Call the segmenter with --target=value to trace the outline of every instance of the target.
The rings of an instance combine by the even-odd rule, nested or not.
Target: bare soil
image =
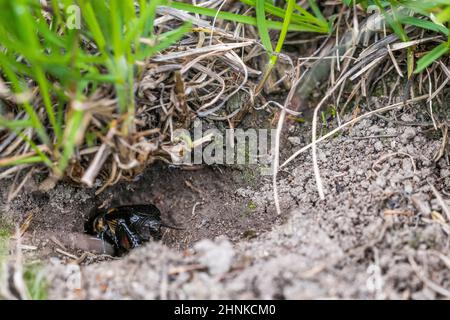
[[[206,167],[195,170],[185,170],[160,164],[153,166],[134,181],[120,183],[96,197],[93,190],[81,188],[62,182],[46,194],[36,191],[39,178],[30,180],[22,194],[4,207],[3,218],[19,225],[28,213],[33,212],[33,219],[22,242],[37,247],[26,254],[30,257],[44,261],[50,298],[79,299],[209,299],[220,298],[251,299],[255,298],[272,299],[339,298],[433,299],[445,297],[450,287],[450,270],[443,257],[449,256],[449,227],[445,220],[445,211],[433,192],[433,185],[449,207],[450,167],[446,156],[435,162],[433,158],[441,146],[440,138],[427,135],[422,127],[399,124],[375,117],[364,121],[319,146],[319,164],[326,192],[326,200],[319,200],[314,177],[310,151],[301,155],[278,175],[282,213],[279,217],[274,210],[271,177],[260,176],[258,168]],[[77,265],[70,258],[55,251],[58,246],[53,239],[62,239],[70,233],[82,233],[85,219],[94,208],[102,204],[115,205],[152,202],[161,209],[164,220],[171,224],[184,226],[186,230],[167,230],[161,243],[150,243],[120,259],[90,255]],[[309,125],[292,125],[286,132],[287,138],[283,145],[283,154],[288,155],[310,140]],[[400,119],[407,124],[423,119],[414,108],[387,115],[387,119]],[[9,182],[1,181],[0,187],[5,199]],[[73,255],[80,256],[82,252],[65,248]]]

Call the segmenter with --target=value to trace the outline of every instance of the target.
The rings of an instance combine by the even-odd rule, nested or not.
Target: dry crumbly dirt
[[[444,211],[430,186],[436,187],[449,207],[450,165],[445,157],[434,163],[433,158],[441,145],[441,141],[424,133],[422,127],[404,126],[375,117],[364,120],[342,134],[321,144],[318,149],[319,164],[327,198],[320,202],[315,182],[310,151],[301,155],[278,175],[282,213],[277,217],[273,204],[271,177],[259,177],[257,168],[212,167],[189,171],[157,165],[150,168],[136,181],[121,183],[95,198],[93,190],[83,189],[62,183],[48,193],[35,192],[37,181],[27,183],[25,192],[5,207],[4,217],[19,223],[29,211],[34,217],[23,243],[36,246],[37,250],[27,254],[44,259],[50,298],[81,299],[282,299],[337,298],[426,299],[443,298],[450,288],[450,268],[440,256],[449,256],[449,230]],[[91,210],[106,201],[110,205],[151,202],[160,207],[165,221],[186,227],[184,231],[168,230],[160,243],[150,243],[120,259],[89,257],[79,266],[70,262],[69,258],[56,252],[52,237],[64,237],[66,233],[82,232],[84,220]],[[290,128],[287,133],[291,137],[284,143],[284,153],[289,154],[309,141],[310,132],[307,126]],[[415,110],[411,109],[395,116],[405,122],[416,122]],[[6,195],[8,182],[1,182],[2,192]],[[82,252],[72,251],[77,256]]]

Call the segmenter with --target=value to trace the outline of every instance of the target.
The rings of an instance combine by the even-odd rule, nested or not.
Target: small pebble
[[[383,143],[381,141],[377,141],[374,146],[375,150],[378,152],[382,151],[383,149]]]
[[[413,139],[416,135],[416,131],[414,128],[410,127],[407,127],[404,132],[401,136],[400,138],[402,143],[406,144],[407,143]]]
[[[214,240],[214,242],[208,239],[202,240],[198,242],[193,246],[198,255],[200,263],[206,266],[212,275],[217,275],[222,274],[228,272],[231,268],[235,254],[233,246],[229,240],[221,237]]]
[[[288,141],[293,145],[296,146],[301,145],[301,139],[300,137],[292,136],[290,137],[288,137]]]

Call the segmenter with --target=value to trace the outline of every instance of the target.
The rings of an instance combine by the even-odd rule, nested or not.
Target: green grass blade
[[[110,6],[110,21],[112,37],[112,45],[115,57],[117,58],[123,55],[124,48],[122,46],[122,32],[121,27],[123,23],[119,8],[120,6],[119,2],[124,0],[109,0]]]
[[[28,119],[24,120],[14,120],[12,121],[8,119],[6,119],[0,115],[0,129],[5,128],[12,130],[16,130],[21,129],[28,128],[32,126],[32,122],[29,120]]]
[[[62,129],[56,121],[56,116],[52,105],[51,98],[49,90],[51,86],[48,82],[42,69],[38,65],[35,68],[36,79],[39,85],[40,91],[42,97],[49,121],[53,128],[58,141],[61,139],[61,135]]]
[[[284,18],[282,29],[280,33],[279,37],[275,51],[276,53],[280,53],[284,44],[289,27],[293,13],[295,4],[295,0],[288,0],[288,2],[286,10],[286,14]],[[274,56],[274,59],[276,63],[276,56]]]
[[[439,33],[441,33],[449,37],[449,33],[448,29],[442,26],[437,24],[430,21],[420,19],[415,17],[408,16],[406,17],[401,17],[400,16],[399,21],[404,24],[418,27],[427,30],[433,31]]]
[[[105,49],[106,49],[106,42],[101,28],[97,20],[93,9],[90,2],[85,0],[81,0],[80,3],[81,9],[83,13],[83,16],[96,43],[100,52],[107,53]]]
[[[265,0],[256,0],[256,15],[257,27],[261,42],[265,49],[269,54],[273,52],[273,49],[270,37],[266,20],[265,5]]]
[[[41,157],[39,156],[31,156],[24,158],[12,159],[8,161],[1,159],[0,160],[0,167],[16,166],[26,164],[32,164],[43,163],[43,161]]]
[[[50,140],[42,123],[33,107],[28,102],[24,102],[23,106],[29,117],[33,127],[36,131],[38,135],[41,139],[44,144],[50,145]],[[24,92],[17,76],[11,69],[8,63],[3,55],[0,55],[0,65],[7,78],[11,81],[14,92],[19,94]]]
[[[308,0],[308,4],[309,4],[316,17],[325,25],[327,25],[327,21],[323,15],[320,9],[315,0]]]
[[[429,66],[434,62],[438,60],[439,58],[448,53],[450,48],[449,47],[447,43],[442,43],[420,59],[418,60],[416,69],[415,69],[414,73],[419,73],[426,69]]]
[[[174,1],[169,3],[170,7],[181,10],[185,11],[199,14],[211,17],[216,17],[220,19],[241,23],[254,26],[257,26],[256,18],[222,11],[217,12],[217,10],[195,6],[189,4],[177,2]],[[289,27],[289,31],[301,31],[323,33],[328,33],[322,28],[307,24],[291,23]],[[267,26],[269,29],[278,30],[282,30],[282,23],[277,21],[270,20],[266,20]]]
[[[275,51],[276,53],[280,53],[284,44],[288,30],[290,22],[295,6],[295,0],[288,0],[285,18],[283,22],[283,26],[280,34],[278,40]],[[256,89],[255,90],[256,95],[261,91],[271,72],[277,61],[277,55],[272,55],[267,66],[264,74]]]
[[[302,14],[297,14],[293,13],[291,17],[292,23],[304,26],[308,26],[313,28],[317,28],[318,32],[327,33],[327,24],[322,22],[313,15],[303,8],[301,6],[295,5],[295,8]],[[266,13],[284,19],[286,14],[286,10],[275,6],[267,0],[265,0],[265,9]],[[240,0],[241,2],[253,7],[256,7],[256,0]]]

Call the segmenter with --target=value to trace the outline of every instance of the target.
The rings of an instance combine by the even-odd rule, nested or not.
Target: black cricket
[[[160,210],[152,204],[138,204],[136,205],[128,205],[115,207],[107,209],[96,209],[95,213],[88,221],[85,226],[85,231],[90,234],[95,235],[99,238],[111,244],[114,248],[117,255],[122,255],[130,250],[140,246],[145,242],[152,240],[161,240],[162,236],[162,227],[180,230],[184,228],[170,226],[162,222]]]

